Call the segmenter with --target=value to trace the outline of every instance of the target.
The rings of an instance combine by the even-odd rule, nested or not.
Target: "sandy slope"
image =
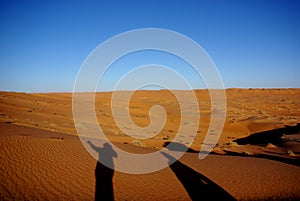
[[[240,200],[263,200],[267,199],[300,200],[300,171],[299,166],[300,148],[299,131],[285,136],[281,133],[273,137],[277,128],[283,128],[287,125],[294,126],[300,122],[300,89],[227,89],[227,114],[223,132],[215,152],[241,156],[219,155],[210,155],[203,160],[198,160],[198,153],[186,153],[180,160],[169,167],[155,173],[140,175],[131,175],[114,171],[113,180],[105,176],[113,173],[100,165],[95,168],[97,163],[84,148],[77,136],[72,117],[71,93],[32,94],[5,92],[0,92],[0,200],[93,200],[95,192],[95,171],[107,187],[112,180],[115,200],[200,200],[209,200],[214,199],[221,200],[225,197],[229,200],[233,198]],[[150,123],[148,113],[151,106],[158,104],[164,107],[168,115],[165,128],[151,139],[137,140],[124,134],[115,124],[110,107],[111,93],[96,93],[96,112],[99,122],[107,137],[113,141],[122,149],[137,153],[143,153],[162,148],[165,142],[171,141],[177,133],[180,120],[180,110],[175,98],[167,91],[138,91],[133,96],[128,106],[131,117],[138,126],[145,126]],[[198,129],[196,138],[191,147],[195,150],[199,150],[207,131],[211,115],[209,94],[204,90],[196,90],[200,111],[200,125]],[[265,131],[271,133],[270,141],[274,144],[261,143],[260,138],[249,146],[246,136]],[[244,137],[245,145],[238,145],[231,142]],[[121,101],[117,103],[121,107],[127,107],[125,103]],[[242,155],[254,155],[262,158],[244,157]],[[191,137],[191,133],[185,133],[185,137]]]
[[[282,127],[285,125],[292,125],[300,122],[300,89],[226,89],[227,103],[227,114],[223,132],[219,140],[219,144],[227,143],[235,139],[246,136],[253,133]],[[32,94],[5,92],[0,92],[0,122],[11,122],[15,124],[76,135],[72,114],[72,93],[64,93]],[[160,105],[164,107],[167,113],[167,120],[163,129],[153,139],[142,140],[143,144],[148,147],[162,147],[163,142],[172,140],[177,133],[180,123],[180,109],[175,97],[168,91],[139,91],[134,94],[128,106],[131,117],[137,126],[147,126],[150,122],[148,113],[150,108],[154,105]],[[102,129],[109,138],[116,142],[124,142],[131,143],[134,139],[126,135],[116,126],[111,110],[111,93],[108,92],[104,93],[97,93],[96,98],[96,114]],[[198,98],[200,117],[199,121],[200,123],[195,141],[192,145],[195,150],[199,150],[206,135],[210,121],[211,116],[210,99],[207,90],[196,90],[195,92]],[[117,103],[121,107],[127,107],[126,103],[121,101]],[[183,96],[187,92],[181,91]]]
[[[186,153],[179,162],[170,167],[154,173],[143,175],[132,175],[115,172],[113,179],[113,187],[116,200],[189,200],[198,196],[208,199],[219,195],[233,197],[240,200],[267,199],[300,199],[300,171],[299,167],[279,162],[263,159],[233,156],[220,156],[212,155],[201,161],[197,159],[198,155],[194,153]],[[92,200],[94,196],[95,180],[94,174],[96,162],[86,151],[77,137],[60,133],[14,125],[5,123],[0,123],[0,140],[1,144],[0,159],[0,200],[7,200]],[[127,144],[119,144],[121,148],[133,150],[140,153],[144,148],[134,147]]]

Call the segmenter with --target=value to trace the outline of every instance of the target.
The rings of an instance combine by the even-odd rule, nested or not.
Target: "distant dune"
[[[245,137],[251,134],[259,132],[283,127],[286,125],[294,125],[300,122],[300,89],[226,89],[227,101],[227,115],[224,129],[218,144],[227,143],[241,137]],[[10,122],[14,124],[77,135],[74,124],[72,114],[72,93],[56,93],[34,94],[4,92],[0,92],[0,122]],[[136,124],[140,126],[147,126],[150,122],[148,114],[150,107],[157,104],[162,106],[167,110],[168,118],[165,127],[154,139],[149,139],[143,143],[149,147],[162,147],[163,141],[170,141],[176,133],[180,124],[180,108],[174,96],[167,90],[161,91],[137,91],[132,98],[129,107],[131,117]],[[113,119],[111,109],[111,92],[96,93],[96,113],[103,131],[110,138],[114,141],[131,143],[133,139],[125,135],[116,125]],[[207,132],[211,116],[210,98],[207,90],[196,90],[195,92],[198,98],[200,116],[198,134],[195,141],[192,146],[195,150],[199,150],[202,142]],[[124,104],[125,108],[125,103],[121,102],[118,104]]]
[[[300,143],[299,125],[300,121],[300,89],[227,89],[227,114],[223,132],[213,153],[203,160],[198,160],[198,153],[208,129],[211,115],[209,93],[205,90],[196,90],[200,111],[200,123],[195,140],[191,146],[191,151],[185,154],[180,160],[169,167],[154,173],[142,175],[132,175],[114,171],[113,181],[114,200],[186,200],[202,198],[205,200],[227,198],[227,200],[300,200],[300,171],[299,167]],[[38,199],[57,200],[93,200],[95,193],[95,168],[97,162],[86,151],[78,138],[75,128],[72,115],[72,93],[56,93],[34,94],[7,92],[0,92],[0,136],[1,140],[0,165],[0,200],[34,200]],[[129,105],[130,116],[138,126],[147,126],[150,122],[148,114],[150,106],[158,104],[165,108],[168,116],[164,129],[159,133],[150,139],[135,139],[122,132],[115,124],[110,107],[111,92],[96,93],[96,112],[100,125],[107,137],[122,149],[140,153],[147,151],[156,151],[172,140],[178,131],[180,119],[180,108],[174,96],[168,91],[139,91],[134,94]],[[186,138],[191,134],[187,133]]]

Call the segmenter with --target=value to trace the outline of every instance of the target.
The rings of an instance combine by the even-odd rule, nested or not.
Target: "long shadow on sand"
[[[171,169],[177,177],[182,184],[189,195],[190,198],[195,201],[198,200],[227,200],[225,201],[237,200],[233,197],[227,192],[222,188],[212,181],[203,175],[197,172],[191,168],[178,161],[177,161],[170,165]],[[176,160],[175,158],[166,153],[162,152],[162,153],[170,162]]]
[[[287,125],[283,128],[279,128],[265,131],[254,133],[246,137],[237,139],[233,141],[241,145],[251,144],[254,145],[265,145],[269,143],[276,144],[274,145],[282,146],[284,141],[282,138],[283,135],[287,135],[296,134],[300,133],[300,123],[296,123],[298,124],[294,126],[289,126]]]
[[[269,143],[271,143],[277,146],[282,147],[286,147],[285,143],[289,141],[298,144],[300,143],[299,137],[298,139],[289,138],[290,135],[300,134],[300,123],[296,123],[298,124],[294,126],[289,126],[287,124],[284,128],[280,128],[259,132],[255,133],[243,138],[240,138],[233,141],[236,142],[240,145],[245,145],[249,144],[254,145],[259,145],[264,147]],[[300,159],[297,157],[288,157],[279,155],[279,156],[268,154],[257,154],[252,157],[268,159],[273,160],[297,166],[300,166]],[[236,155],[240,156],[241,154],[236,153],[232,152],[231,153],[227,151],[230,155]]]
[[[109,201],[114,200],[113,183],[114,167],[113,158],[118,156],[117,155],[115,151],[114,151],[109,143],[105,143],[102,147],[98,147],[91,143],[93,142],[88,141],[88,142],[93,149],[98,152],[99,156],[99,160],[97,162],[95,170],[96,183],[95,192],[95,199],[96,201],[103,200]]]

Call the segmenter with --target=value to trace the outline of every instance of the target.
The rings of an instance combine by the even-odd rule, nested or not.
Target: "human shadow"
[[[106,201],[114,200],[113,184],[114,166],[113,158],[117,158],[117,153],[113,150],[111,145],[108,143],[104,143],[103,147],[99,147],[95,146],[92,142],[88,141],[88,143],[94,150],[98,152],[99,156],[99,158],[96,165],[95,172],[96,181],[95,192],[95,199],[96,201],[103,200],[108,200]]]
[[[164,155],[168,160],[169,158],[169,163],[175,162],[174,163],[170,165],[171,171],[172,170],[184,187],[187,192],[189,196],[193,201],[204,200],[227,200],[225,201],[237,200],[227,192],[225,190],[215,183],[208,178],[189,167],[178,161],[176,161],[176,159],[170,155],[164,152],[161,153]]]

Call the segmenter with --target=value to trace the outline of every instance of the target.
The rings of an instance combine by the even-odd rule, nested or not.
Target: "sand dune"
[[[226,89],[227,103],[227,114],[223,132],[219,140],[219,144],[227,143],[235,139],[259,132],[282,127],[286,125],[294,125],[300,122],[300,89]],[[0,122],[12,122],[14,124],[77,135],[73,121],[72,110],[72,93],[57,93],[35,94],[4,92],[0,92]],[[144,144],[148,147],[162,147],[163,142],[173,139],[178,130],[180,123],[180,109],[176,99],[169,91],[164,90],[162,91],[137,91],[133,96],[129,104],[129,111],[134,123],[140,126],[146,126],[151,122],[148,115],[150,107],[157,104],[163,106],[166,110],[168,117],[164,129],[160,132],[152,139],[148,139]],[[111,110],[111,92],[96,93],[96,111],[97,117],[102,128],[106,135],[114,141],[132,143],[133,138],[127,137],[116,125]],[[201,122],[199,126],[196,139],[192,145],[193,149],[200,150],[203,140],[207,132],[211,117],[209,92],[205,90],[196,90],[195,92],[198,98],[200,117],[199,122]],[[126,103],[120,101],[121,106],[126,107]]]
[[[227,195],[239,200],[287,199],[294,200],[299,199],[300,168],[296,166],[270,160],[245,157],[209,155],[205,160],[199,160],[197,153],[186,153],[175,165],[154,173],[143,175],[132,175],[118,172],[114,172],[113,183],[115,200],[188,200],[199,197],[208,198]],[[86,151],[77,137],[38,129],[1,123],[1,155],[0,175],[1,185],[0,192],[1,200],[10,200],[14,199],[23,200],[47,199],[52,200],[94,200],[95,184],[95,177],[94,173],[96,162]],[[139,153],[142,148],[126,144],[119,144],[125,149],[133,149]],[[192,183],[186,183],[187,179]],[[206,192],[215,192],[211,194]]]
[[[272,133],[275,129],[281,129],[288,125],[293,126],[300,122],[300,89],[295,89],[227,89],[226,94],[228,103],[226,120],[224,130],[214,153],[203,160],[198,160],[198,154],[210,122],[210,101],[207,91],[196,91],[201,116],[196,138],[191,147],[191,152],[185,153],[181,159],[169,167],[153,173],[137,175],[127,174],[115,171],[110,171],[98,164],[96,169],[97,161],[86,151],[76,133],[72,116],[71,93],[32,94],[5,92],[0,92],[0,182],[0,200],[93,200],[95,195],[95,188],[96,180],[101,181],[99,185],[113,186],[106,191],[113,190],[115,200],[196,200],[201,199],[206,200],[227,198],[227,200],[300,200],[299,137],[299,131],[284,134],[285,130],[280,130],[279,136],[271,135],[268,141],[261,142],[262,137],[261,133],[268,132]],[[146,126],[150,121],[148,114],[149,108],[155,104],[159,104],[165,107],[168,115],[166,125],[162,131],[150,139],[138,140],[126,135],[115,125],[110,108],[110,99],[111,93],[97,93],[96,98],[96,113],[101,126],[107,137],[121,149],[136,153],[142,153],[154,151],[163,147],[165,143],[172,141],[178,130],[178,124],[180,120],[178,104],[172,95],[167,91],[139,91],[133,96],[129,106],[129,111],[134,122],[141,126]],[[247,136],[253,134],[259,139],[249,142]],[[165,158],[171,159],[166,153]],[[105,197],[105,192],[100,192]],[[114,175],[105,177],[102,175]]]

